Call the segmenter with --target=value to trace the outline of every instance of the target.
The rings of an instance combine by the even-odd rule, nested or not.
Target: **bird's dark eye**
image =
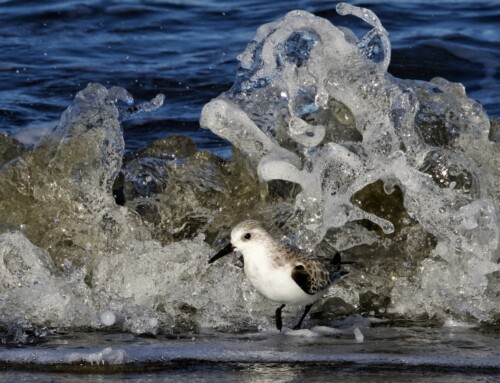
[[[250,233],[246,233],[244,236],[244,239],[249,240],[251,238],[251,234]]]

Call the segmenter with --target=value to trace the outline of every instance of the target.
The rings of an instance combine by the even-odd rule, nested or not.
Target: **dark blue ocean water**
[[[134,150],[156,138],[175,133],[186,134],[194,138],[200,147],[215,150],[225,143],[209,132],[199,129],[198,120],[202,105],[230,87],[235,77],[237,64],[236,57],[253,37],[258,26],[276,19],[293,9],[303,9],[342,25],[359,30],[367,29],[359,20],[337,16],[334,1],[265,0],[219,1],[192,0],[180,1],[150,1],[47,0],[41,1],[0,1],[0,130],[28,141],[42,129],[54,126],[62,111],[70,104],[76,93],[90,82],[121,86],[130,91],[138,101],[149,100],[160,92],[166,95],[165,106],[157,112],[123,123],[127,149]],[[480,101],[491,116],[500,116],[500,1],[351,1],[377,13],[390,35],[393,47],[391,73],[399,77],[428,80],[437,76],[464,83],[470,96]]]

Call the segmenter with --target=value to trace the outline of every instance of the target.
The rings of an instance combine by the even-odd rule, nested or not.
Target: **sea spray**
[[[329,256],[338,249],[357,264],[351,266],[349,278],[330,290],[311,312],[311,321],[329,326],[335,318],[356,313],[414,319],[419,317],[490,323],[498,319],[498,244],[499,168],[498,143],[489,140],[489,121],[480,104],[466,97],[463,86],[439,78],[428,82],[398,79],[387,73],[391,49],[386,31],[372,12],[342,4],[340,14],[360,16],[374,28],[359,40],[353,32],[303,11],[293,11],[280,20],[263,26],[241,56],[234,86],[204,107],[200,124],[232,142],[235,148],[232,161],[225,161],[208,152],[196,151],[188,138],[161,142],[130,157],[125,156],[121,120],[142,109],[145,113],[161,105],[161,96],[134,109],[132,97],[123,89],[91,84],[78,94],[50,136],[32,150],[7,139],[0,172],[0,323],[3,327],[16,326],[21,318],[35,325],[100,328],[107,325],[134,333],[203,332],[213,328],[229,331],[272,327],[273,304],[261,298],[244,278],[238,257],[208,269],[206,259],[235,222],[249,216],[263,220],[277,236],[297,246]],[[186,150],[178,150],[179,141]]]

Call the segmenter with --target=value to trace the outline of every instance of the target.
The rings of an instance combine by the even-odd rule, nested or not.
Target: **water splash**
[[[356,203],[354,196],[361,194],[377,181],[382,181],[387,194],[401,189],[405,214],[436,239],[436,252],[430,247],[421,262],[419,276],[393,278],[392,311],[436,314],[444,303],[447,310],[468,318],[487,320],[497,311],[498,297],[483,294],[488,290],[490,272],[498,271],[498,191],[491,187],[489,161],[495,157],[495,145],[488,140],[489,121],[480,104],[467,98],[463,86],[437,78],[428,83],[395,78],[386,72],[390,61],[390,44],[387,33],[374,12],[341,2],[337,8],[338,14],[358,16],[374,28],[358,41],[350,31],[337,28],[325,20],[301,11],[290,12],[283,19],[260,27],[254,39],[240,57],[239,77],[233,88],[205,106],[202,112],[201,125],[229,140],[258,165],[258,175],[265,181],[282,180],[300,185],[301,191],[295,198],[295,213],[290,223],[296,229],[298,245],[307,249],[322,244],[332,230],[342,231],[350,223],[370,221],[378,226],[389,241],[396,228],[388,215],[371,211]],[[332,114],[329,105],[340,105],[349,119],[342,124]],[[418,308],[409,307],[415,290],[419,291]],[[251,138],[251,144],[241,137]],[[496,168],[493,180],[499,176]]]
[[[133,97],[125,89],[92,84],[78,94],[49,138],[30,151],[7,139],[0,176],[0,326],[29,322],[26,326],[109,327],[138,333],[179,332],[209,332],[213,327],[229,331],[272,326],[275,306],[258,295],[245,280],[237,258],[210,269],[206,264],[211,244],[229,231],[232,224],[249,216],[278,225],[274,233],[291,243],[329,256],[336,248],[357,261],[348,279],[331,289],[311,314],[313,322],[329,325],[336,317],[357,313],[412,318],[424,316],[473,322],[494,322],[498,316],[498,219],[500,167],[497,143],[489,141],[489,120],[479,104],[467,98],[463,87],[438,78],[428,82],[397,79],[386,73],[391,51],[387,33],[372,12],[342,4],[339,12],[363,17],[374,28],[358,41],[353,33],[303,11],[293,11],[280,20],[260,27],[254,40],[242,54],[234,87],[204,107],[200,123],[235,144],[233,161],[227,163],[208,152],[198,151],[189,138],[168,137],[125,159],[121,121],[135,112],[153,110],[163,102],[162,96],[133,108]]]

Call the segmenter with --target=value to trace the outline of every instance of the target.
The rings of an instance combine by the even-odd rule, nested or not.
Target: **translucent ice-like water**
[[[295,198],[295,213],[291,220],[295,228],[297,245],[308,249],[320,244],[334,230],[339,243],[345,229],[364,232],[360,223],[369,221],[378,227],[379,241],[393,243],[397,235],[411,236],[411,226],[430,235],[433,245],[428,246],[411,267],[415,271],[406,275],[385,275],[391,288],[389,309],[392,313],[442,315],[452,313],[464,319],[491,321],[498,316],[498,248],[499,232],[497,211],[499,204],[498,186],[499,174],[498,145],[488,139],[490,122],[480,104],[466,97],[463,86],[438,78],[428,83],[397,79],[387,73],[391,53],[388,35],[378,19],[371,11],[342,3],[337,6],[338,14],[358,16],[374,28],[359,40],[350,30],[335,27],[327,21],[302,11],[291,12],[282,19],[260,27],[254,39],[240,56],[237,80],[231,89],[204,107],[200,124],[227,139],[247,155],[257,167],[260,178],[266,181],[281,180],[300,185],[300,192]],[[399,223],[397,217],[361,203],[355,196],[370,194],[369,188],[378,182],[385,193],[373,194],[370,199],[381,199],[380,204],[397,189],[402,193],[398,215],[406,215]],[[410,265],[417,249],[409,245],[401,262]],[[344,250],[365,243],[357,239],[343,243]],[[382,281],[369,280],[366,287],[376,290]],[[379,260],[392,256],[386,250],[380,249]]]
[[[121,121],[138,112],[151,112],[162,105],[162,95],[134,107],[132,96],[125,90],[90,83],[63,114],[57,128],[41,143],[29,149],[12,139],[3,138],[0,174],[0,322],[12,344],[44,341],[50,328],[69,327],[117,330],[145,334],[256,330],[273,331],[275,304],[260,297],[245,279],[237,256],[209,267],[206,260],[235,223],[249,217],[263,220],[276,237],[328,257],[337,249],[358,263],[349,266],[350,277],[334,287],[315,305],[305,327],[331,325],[339,317],[360,314],[372,316],[495,324],[499,316],[498,217],[500,168],[497,143],[489,140],[489,120],[479,104],[467,97],[462,86],[439,78],[428,82],[397,79],[386,73],[390,58],[390,41],[378,18],[369,11],[344,4],[338,7],[339,14],[359,16],[374,28],[359,40],[353,32],[305,12],[295,11],[261,28],[241,56],[234,87],[205,106],[200,123],[231,142],[235,148],[232,161],[225,161],[206,151],[198,151],[189,137],[173,136],[156,141],[133,155],[125,155]],[[285,325],[293,322],[297,308],[286,308]],[[366,341],[364,329],[350,335],[361,344]],[[296,336],[312,335],[308,329]]]

